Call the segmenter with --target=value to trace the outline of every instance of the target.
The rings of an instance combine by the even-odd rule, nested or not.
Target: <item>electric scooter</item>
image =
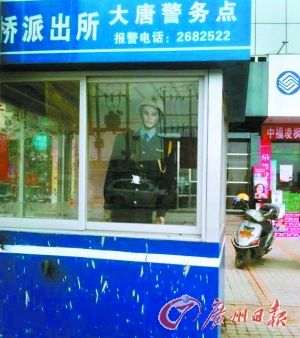
[[[233,234],[232,243],[236,252],[235,265],[239,270],[250,265],[255,260],[261,259],[263,255],[267,254],[271,250],[271,246],[274,239],[275,232],[273,228],[273,223],[278,217],[279,213],[279,209],[276,205],[268,203],[264,204],[257,210],[249,208],[249,197],[247,194],[241,193],[234,200],[234,208],[243,210],[245,219],[242,223],[238,225],[238,229]]]

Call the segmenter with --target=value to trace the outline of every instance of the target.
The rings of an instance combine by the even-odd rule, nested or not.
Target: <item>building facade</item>
[[[65,337],[161,337],[167,335],[179,337],[219,336],[224,307],[223,301],[225,202],[226,177],[225,172],[228,122],[236,120],[234,116],[245,109],[250,52],[250,1],[231,2],[221,0],[204,3],[195,1],[169,2],[155,0],[145,3],[139,0],[127,1],[24,1],[1,1],[0,160],[0,228],[1,260],[0,291],[2,296],[0,334],[4,336]],[[213,316],[216,310],[221,311],[221,317]],[[146,133],[150,142],[143,139]]]
[[[299,218],[300,204],[299,191],[300,187],[299,174],[300,153],[299,132],[300,128],[299,91],[299,69],[298,65],[300,50],[299,40],[300,26],[300,16],[297,1],[285,0],[273,2],[266,0],[253,0],[252,4],[251,35],[251,59],[248,88],[246,113],[244,121],[230,124],[228,156],[227,187],[227,212],[232,214],[232,200],[237,193],[244,191],[251,196],[254,204],[262,202],[254,199],[254,191],[256,184],[264,184],[267,194],[266,201],[276,202],[281,208],[281,220],[278,225],[279,232],[277,236],[299,236]]]

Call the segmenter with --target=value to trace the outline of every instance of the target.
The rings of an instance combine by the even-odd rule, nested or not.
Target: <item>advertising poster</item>
[[[300,213],[296,213],[286,212],[284,218],[282,219],[279,218],[275,225],[276,231],[276,237],[299,237],[300,235]]]
[[[268,178],[266,168],[260,165],[258,165],[253,167],[253,198],[256,200],[264,200],[268,199],[268,188],[267,190],[268,184]]]
[[[277,190],[279,191],[272,192],[272,202],[279,206],[280,210],[280,214],[278,219],[275,223],[276,232],[277,232],[276,236],[283,237],[300,237],[300,213],[296,211],[300,210],[300,198],[299,193],[293,193],[286,191],[281,191]]]
[[[276,229],[276,233],[286,233],[287,231],[285,215],[286,215],[285,205],[284,204],[280,204],[274,203],[275,204],[278,206],[279,210],[279,215],[277,220],[275,221],[274,222],[274,228]],[[272,202],[273,204],[273,199]]]

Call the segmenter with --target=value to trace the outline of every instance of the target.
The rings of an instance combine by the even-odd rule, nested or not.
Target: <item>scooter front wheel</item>
[[[250,249],[244,249],[246,250],[238,251],[237,251],[235,260],[235,264],[236,268],[241,269],[249,265],[251,260],[251,253]]]

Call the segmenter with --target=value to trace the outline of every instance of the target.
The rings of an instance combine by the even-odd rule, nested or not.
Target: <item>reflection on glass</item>
[[[229,153],[228,158],[228,167],[234,167],[243,168],[247,168],[248,164],[248,154],[243,155],[235,154],[230,155]]]
[[[250,181],[248,168],[244,169],[234,168],[236,169],[228,169],[227,172],[227,181],[229,181],[242,182],[240,181],[248,182]]]
[[[78,132],[79,110],[79,82],[31,82],[19,83],[0,83],[0,103],[2,111],[0,122],[0,215],[12,217],[65,218],[77,218],[78,172]]]
[[[187,224],[195,224],[196,220],[197,151],[198,90],[199,83],[195,81],[176,82],[172,81],[161,81],[106,83],[96,79],[90,79],[88,86],[89,141],[88,214],[89,220],[134,223]],[[182,203],[183,193],[188,201]],[[190,188],[182,189],[185,184]]]

